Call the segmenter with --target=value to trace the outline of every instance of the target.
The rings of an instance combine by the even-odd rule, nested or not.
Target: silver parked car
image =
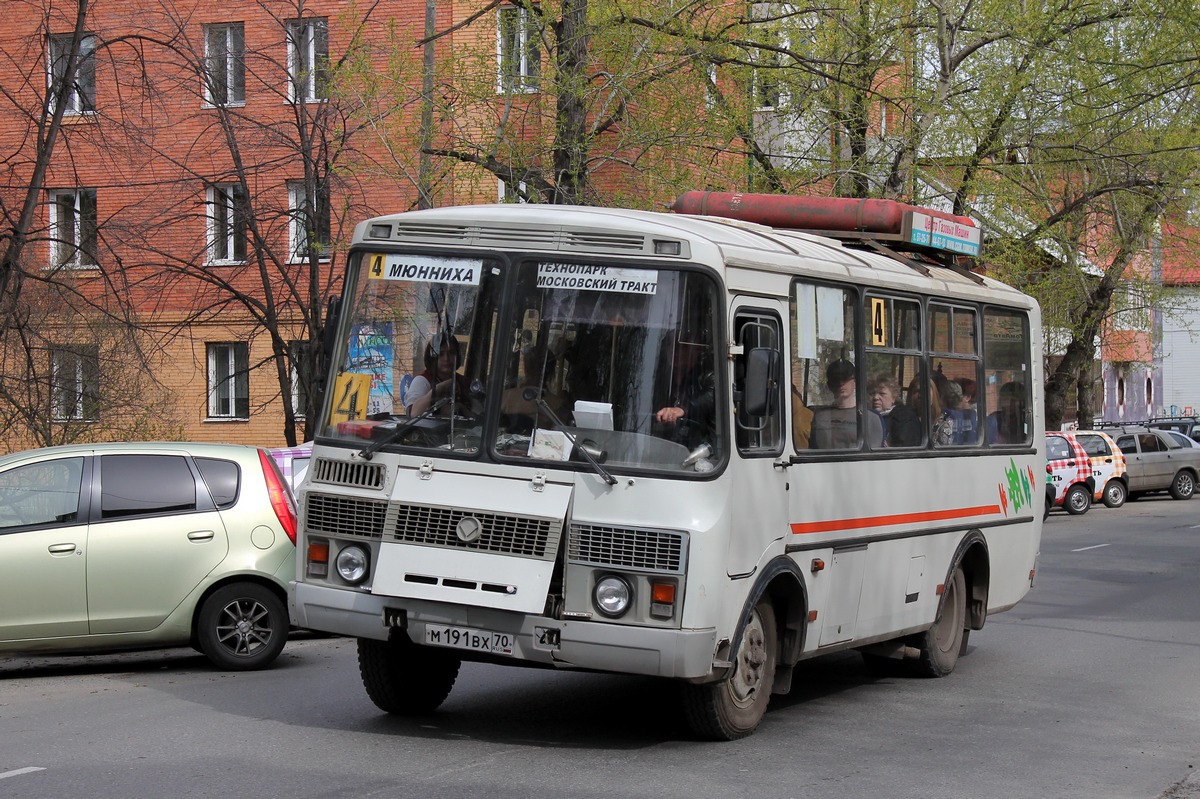
[[[289,632],[286,589],[295,572],[296,507],[276,463],[264,449],[235,445],[167,443],[71,445],[0,456],[0,652],[60,653],[192,645],[219,667],[228,670],[258,669],[268,665],[280,654]]]
[[[1144,494],[1168,490],[1174,499],[1191,499],[1195,493],[1200,473],[1200,448],[1182,447],[1164,430],[1145,427],[1125,427],[1117,430],[1107,430],[1125,456],[1128,482],[1128,500],[1135,500]]]

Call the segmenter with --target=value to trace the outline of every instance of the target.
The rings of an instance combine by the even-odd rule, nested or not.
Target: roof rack
[[[796,230],[839,239],[877,252],[907,265],[925,275],[930,274],[921,256],[936,265],[952,269],[979,283],[983,282],[981,277],[970,271],[965,259],[980,255],[983,230],[972,218],[890,200],[814,197],[745,193],[690,191],[679,196],[670,207],[675,213],[724,217],[762,224],[781,229]]]

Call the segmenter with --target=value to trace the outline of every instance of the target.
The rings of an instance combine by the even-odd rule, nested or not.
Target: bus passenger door
[[[769,545],[784,538],[788,532],[787,511],[788,469],[782,466],[784,430],[782,396],[784,353],[781,322],[783,307],[758,298],[735,298],[731,308],[731,336],[740,353],[733,358],[733,429],[735,448],[730,464],[733,520],[727,559],[727,573],[732,577],[751,575]]]

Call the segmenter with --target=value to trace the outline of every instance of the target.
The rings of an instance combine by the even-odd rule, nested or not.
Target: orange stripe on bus
[[[984,505],[974,507],[857,518],[792,524],[791,528],[792,534],[807,534],[850,529],[858,529],[962,518],[984,515],[997,514],[1001,511],[998,505]]]

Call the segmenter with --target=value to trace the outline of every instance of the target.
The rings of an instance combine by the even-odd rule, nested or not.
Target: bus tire
[[[683,709],[689,727],[694,734],[707,739],[728,741],[746,737],[756,729],[765,713],[771,695],[777,661],[778,635],[774,610],[769,600],[763,597],[752,610],[744,626],[735,651],[733,673],[719,682],[698,685],[684,684],[683,689]]]
[[[966,621],[966,581],[961,567],[956,567],[945,587],[934,623],[927,631],[919,636],[917,647],[920,653],[917,669],[918,675],[931,677],[944,677],[952,672],[961,653],[965,649]]]
[[[1194,475],[1190,472],[1186,470],[1181,470],[1175,477],[1171,484],[1170,491],[1171,496],[1177,500],[1190,500],[1196,491],[1196,483]]]
[[[1105,487],[1103,495],[1103,504],[1109,508],[1119,508],[1125,503],[1127,495],[1127,490],[1123,482],[1115,479],[1110,481]]]
[[[359,638],[357,644],[360,675],[368,696],[379,709],[394,715],[421,715],[430,713],[437,709],[448,696],[457,677],[461,661],[448,651],[418,646],[402,635],[388,641]]]
[[[1080,515],[1086,512],[1090,508],[1092,496],[1089,490],[1084,484],[1077,484],[1070,487],[1065,494],[1063,501],[1063,506],[1070,515]]]

